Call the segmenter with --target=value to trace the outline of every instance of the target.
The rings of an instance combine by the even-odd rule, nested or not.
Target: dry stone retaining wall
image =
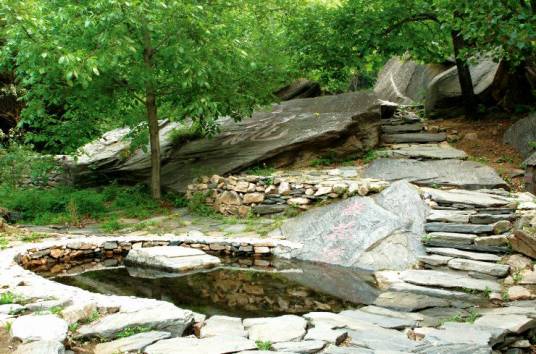
[[[191,199],[197,194],[203,194],[205,203],[212,206],[221,214],[246,216],[250,213],[261,215],[281,213],[291,206],[305,210],[316,204],[323,203],[331,200],[340,199],[358,195],[363,196],[373,193],[379,192],[389,186],[388,182],[372,179],[362,179],[357,177],[356,168],[346,169],[337,169],[321,171],[302,171],[292,174],[273,176],[244,175],[223,177],[217,175],[201,177],[188,186],[187,198]]]

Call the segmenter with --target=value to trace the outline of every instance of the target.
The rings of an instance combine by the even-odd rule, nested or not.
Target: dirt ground
[[[11,342],[10,337],[8,331],[4,328],[0,328],[0,354],[10,354],[14,352],[16,346]]]
[[[523,176],[515,176],[523,171],[520,171],[523,159],[519,153],[510,146],[502,143],[502,138],[505,132],[517,119],[510,116],[502,115],[496,115],[487,117],[477,120],[470,120],[463,117],[440,120],[431,120],[427,122],[428,127],[437,126],[441,129],[446,129],[447,134],[459,136],[459,140],[450,142],[453,146],[464,151],[470,156],[469,159],[487,164],[495,169],[511,186],[513,191],[520,191],[524,189],[523,182]]]

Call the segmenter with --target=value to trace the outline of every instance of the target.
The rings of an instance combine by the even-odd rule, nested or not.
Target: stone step
[[[447,133],[402,133],[400,134],[383,134],[381,137],[382,142],[387,144],[406,143],[428,143],[441,142],[445,141],[447,137]]]
[[[466,159],[467,157],[466,153],[460,150],[447,146],[443,146],[440,144],[411,144],[404,146],[391,146],[392,149],[383,151],[383,153],[387,156],[395,158],[424,159],[433,159],[437,160],[450,159]]]
[[[408,283],[418,285],[430,287],[470,289],[480,291],[491,291],[498,292],[501,290],[501,286],[497,281],[489,280],[475,279],[463,274],[453,272],[430,270],[407,270],[400,273],[401,279]]]
[[[423,242],[427,243],[431,241],[443,242],[449,244],[449,243],[459,245],[457,244],[469,245],[473,244],[477,236],[473,234],[468,234],[445,232],[433,232],[428,234],[423,238]]]
[[[488,234],[494,232],[494,225],[465,224],[451,223],[437,222],[433,222],[425,224],[425,232],[443,232],[450,233],[473,234]]]
[[[465,251],[453,248],[442,248],[436,247],[438,248],[426,248],[426,252],[435,255],[444,256],[454,258],[464,258],[472,260],[484,261],[491,262],[498,262],[502,258],[494,254],[483,253],[477,252],[473,252]]]
[[[476,211],[472,210],[452,210],[432,209],[430,213],[427,217],[427,221],[432,222],[458,223],[465,224],[469,223],[470,216],[476,214]]]
[[[423,243],[428,247],[451,248],[473,252],[493,253],[500,254],[504,254],[510,251],[509,247],[505,246],[491,246],[462,243],[457,242],[440,240],[428,239],[423,239]]]
[[[386,134],[408,133],[409,132],[419,132],[423,130],[423,124],[419,122],[415,123],[406,124],[392,125],[382,125],[381,127],[381,131]]]
[[[404,125],[417,123],[421,123],[422,119],[415,117],[409,118],[411,117],[406,117],[408,118],[393,118],[381,119],[381,126],[394,125]]]
[[[477,214],[475,215],[471,215],[469,218],[469,222],[473,224],[492,224],[499,221],[512,221],[516,218],[514,214]]]
[[[454,258],[449,260],[447,264],[448,267],[456,270],[460,270],[464,271],[481,273],[495,277],[504,277],[508,274],[510,267],[506,265],[494,263],[478,261],[460,258]]]
[[[492,209],[505,206],[514,202],[507,198],[491,194],[465,190],[461,189],[445,190],[423,187],[422,189],[427,197],[436,202],[442,205],[454,205],[459,204],[473,206],[473,207],[488,208]]]

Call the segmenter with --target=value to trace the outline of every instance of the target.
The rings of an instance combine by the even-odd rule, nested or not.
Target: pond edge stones
[[[210,268],[219,265],[221,262],[219,258],[207,254],[201,250],[187,247],[175,246],[159,246],[155,247],[151,247],[135,249],[130,250],[125,260],[125,264],[135,265],[169,271],[183,272],[193,270]]]

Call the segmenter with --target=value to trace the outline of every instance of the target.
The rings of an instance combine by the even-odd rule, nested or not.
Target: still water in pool
[[[178,306],[208,315],[217,314],[244,317],[270,316],[287,313],[301,314],[313,311],[338,311],[372,302],[378,293],[373,286],[370,274],[348,269],[304,262],[295,262],[272,260],[269,267],[256,267],[246,266],[236,261],[226,261],[223,266],[211,270],[180,275],[150,271],[142,268],[124,267],[89,271],[71,276],[56,277],[55,281],[100,293],[144,297],[168,301]]]

